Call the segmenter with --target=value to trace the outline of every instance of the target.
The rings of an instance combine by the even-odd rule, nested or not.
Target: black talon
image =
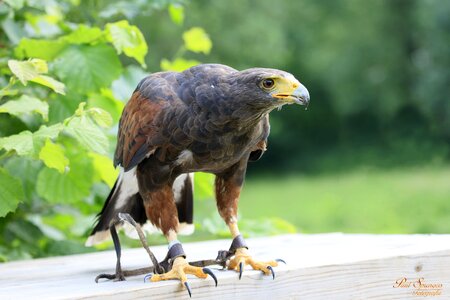
[[[243,262],[240,262],[239,267],[239,279],[240,281],[242,276],[244,264]]]
[[[185,282],[184,284],[189,294],[190,298],[192,297],[191,292],[190,286],[189,286],[188,282]]]
[[[100,274],[95,278],[95,282],[98,283],[99,279],[106,279],[110,280],[117,279],[119,281],[123,281],[126,279],[123,276],[119,275],[119,277],[115,274]]]
[[[115,275],[113,274],[100,274],[95,278],[95,282],[98,283],[99,279],[107,279],[111,280],[115,278]]]
[[[275,279],[275,273],[272,267],[273,266],[267,266],[267,270],[268,268],[270,270],[272,274],[273,280]]]
[[[147,278],[151,278],[152,276],[152,274],[149,274],[145,276],[144,279],[144,284],[146,282]]]
[[[275,261],[285,263],[283,264],[288,264],[282,259],[275,259]]]
[[[214,279],[215,283],[216,288],[218,284],[218,281],[214,273],[208,268],[204,268],[202,269],[203,273],[210,275],[210,276]]]

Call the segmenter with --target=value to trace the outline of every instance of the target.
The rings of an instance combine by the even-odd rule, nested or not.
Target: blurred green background
[[[240,204],[240,230],[247,236],[267,235],[292,232],[449,233],[450,214],[450,2],[435,0],[400,0],[366,1],[348,0],[254,1],[248,0],[200,1],[133,0],[129,1],[83,0],[4,0],[0,7],[0,261],[93,251],[82,246],[117,174],[111,162],[118,122],[122,108],[139,80],[146,74],[162,70],[181,70],[199,63],[221,63],[240,69],[258,66],[282,69],[294,74],[310,91],[311,103],[307,111],[291,105],[271,114],[271,135],[267,152],[259,162],[250,164]],[[197,174],[195,207],[196,234],[181,241],[228,237],[227,230],[217,213],[212,195],[212,177],[204,174]],[[150,236],[149,245],[165,242],[161,236]],[[105,243],[97,248],[110,248],[112,243]],[[125,238],[127,246],[139,245]]]

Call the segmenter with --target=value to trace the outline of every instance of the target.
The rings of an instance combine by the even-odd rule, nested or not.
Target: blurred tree
[[[228,64],[239,69],[256,66],[273,67],[288,70],[302,80],[311,92],[312,102],[307,113],[290,107],[272,115],[272,132],[269,142],[270,150],[260,163],[254,166],[259,169],[279,167],[305,171],[339,169],[365,164],[385,167],[406,164],[448,160],[450,153],[448,139],[450,116],[448,95],[450,86],[448,44],[450,37],[448,12],[450,8],[450,3],[436,0],[418,1],[391,0],[361,2],[356,0],[320,1],[313,0],[293,1],[272,1],[232,0],[227,2],[215,1],[194,1],[187,8],[187,23],[201,24],[207,28],[212,37],[215,47],[208,60]],[[292,158],[293,149],[299,154]]]
[[[428,118],[432,124],[433,129],[433,133],[443,133],[448,143],[450,140],[450,102],[449,98],[450,78],[450,57],[449,53],[450,33],[450,3],[439,1],[429,1],[419,1],[417,4],[417,9],[414,13],[414,17],[417,23],[417,29],[414,33],[414,37],[418,46],[417,51],[414,52],[413,57],[414,65],[417,71],[416,84],[412,89],[416,95],[416,105],[426,112]]]

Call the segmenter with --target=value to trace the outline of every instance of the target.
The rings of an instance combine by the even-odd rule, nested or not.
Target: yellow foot
[[[189,265],[184,257],[176,257],[173,263],[172,268],[169,272],[162,274],[155,274],[151,275],[150,280],[152,282],[156,282],[158,281],[175,279],[180,280],[183,285],[185,286],[188,291],[190,298],[191,296],[191,290],[189,285],[187,281],[187,274],[195,275],[196,277],[204,279],[209,275],[214,279],[216,287],[217,285],[217,278],[211,270],[207,268],[196,267]]]
[[[275,279],[275,273],[273,267],[278,266],[278,262],[282,262],[285,263],[283,260],[279,259],[266,262],[262,262],[256,261],[249,255],[247,248],[237,248],[235,255],[230,261],[228,265],[228,269],[235,270],[239,272],[239,279],[241,279],[243,270],[246,265],[250,265],[254,270],[258,270],[262,271],[266,276],[272,274],[273,279]]]

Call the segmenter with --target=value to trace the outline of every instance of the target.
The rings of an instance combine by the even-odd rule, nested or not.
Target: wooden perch
[[[257,259],[283,258],[288,263],[275,268],[276,276],[275,280],[247,267],[240,281],[236,272],[213,269],[220,283],[216,288],[212,279],[201,280],[196,278],[189,278],[194,299],[373,299],[410,299],[427,297],[429,299],[450,299],[450,235],[375,235],[334,233],[307,235],[302,234],[250,239],[247,240],[252,254]],[[171,281],[155,283],[143,282],[143,276],[132,277],[122,282],[103,281],[96,284],[93,279],[100,273],[109,273],[114,271],[115,263],[115,254],[112,250],[96,253],[5,263],[0,265],[0,299],[165,299],[178,297],[182,299],[188,299],[188,294],[177,281]],[[183,244],[190,261],[202,259],[215,258],[218,250],[228,248],[231,240],[217,240],[205,242]],[[122,254],[124,269],[139,268],[149,264],[149,258],[143,249],[125,249]],[[161,260],[165,255],[167,250],[165,246],[152,247],[156,256]]]

